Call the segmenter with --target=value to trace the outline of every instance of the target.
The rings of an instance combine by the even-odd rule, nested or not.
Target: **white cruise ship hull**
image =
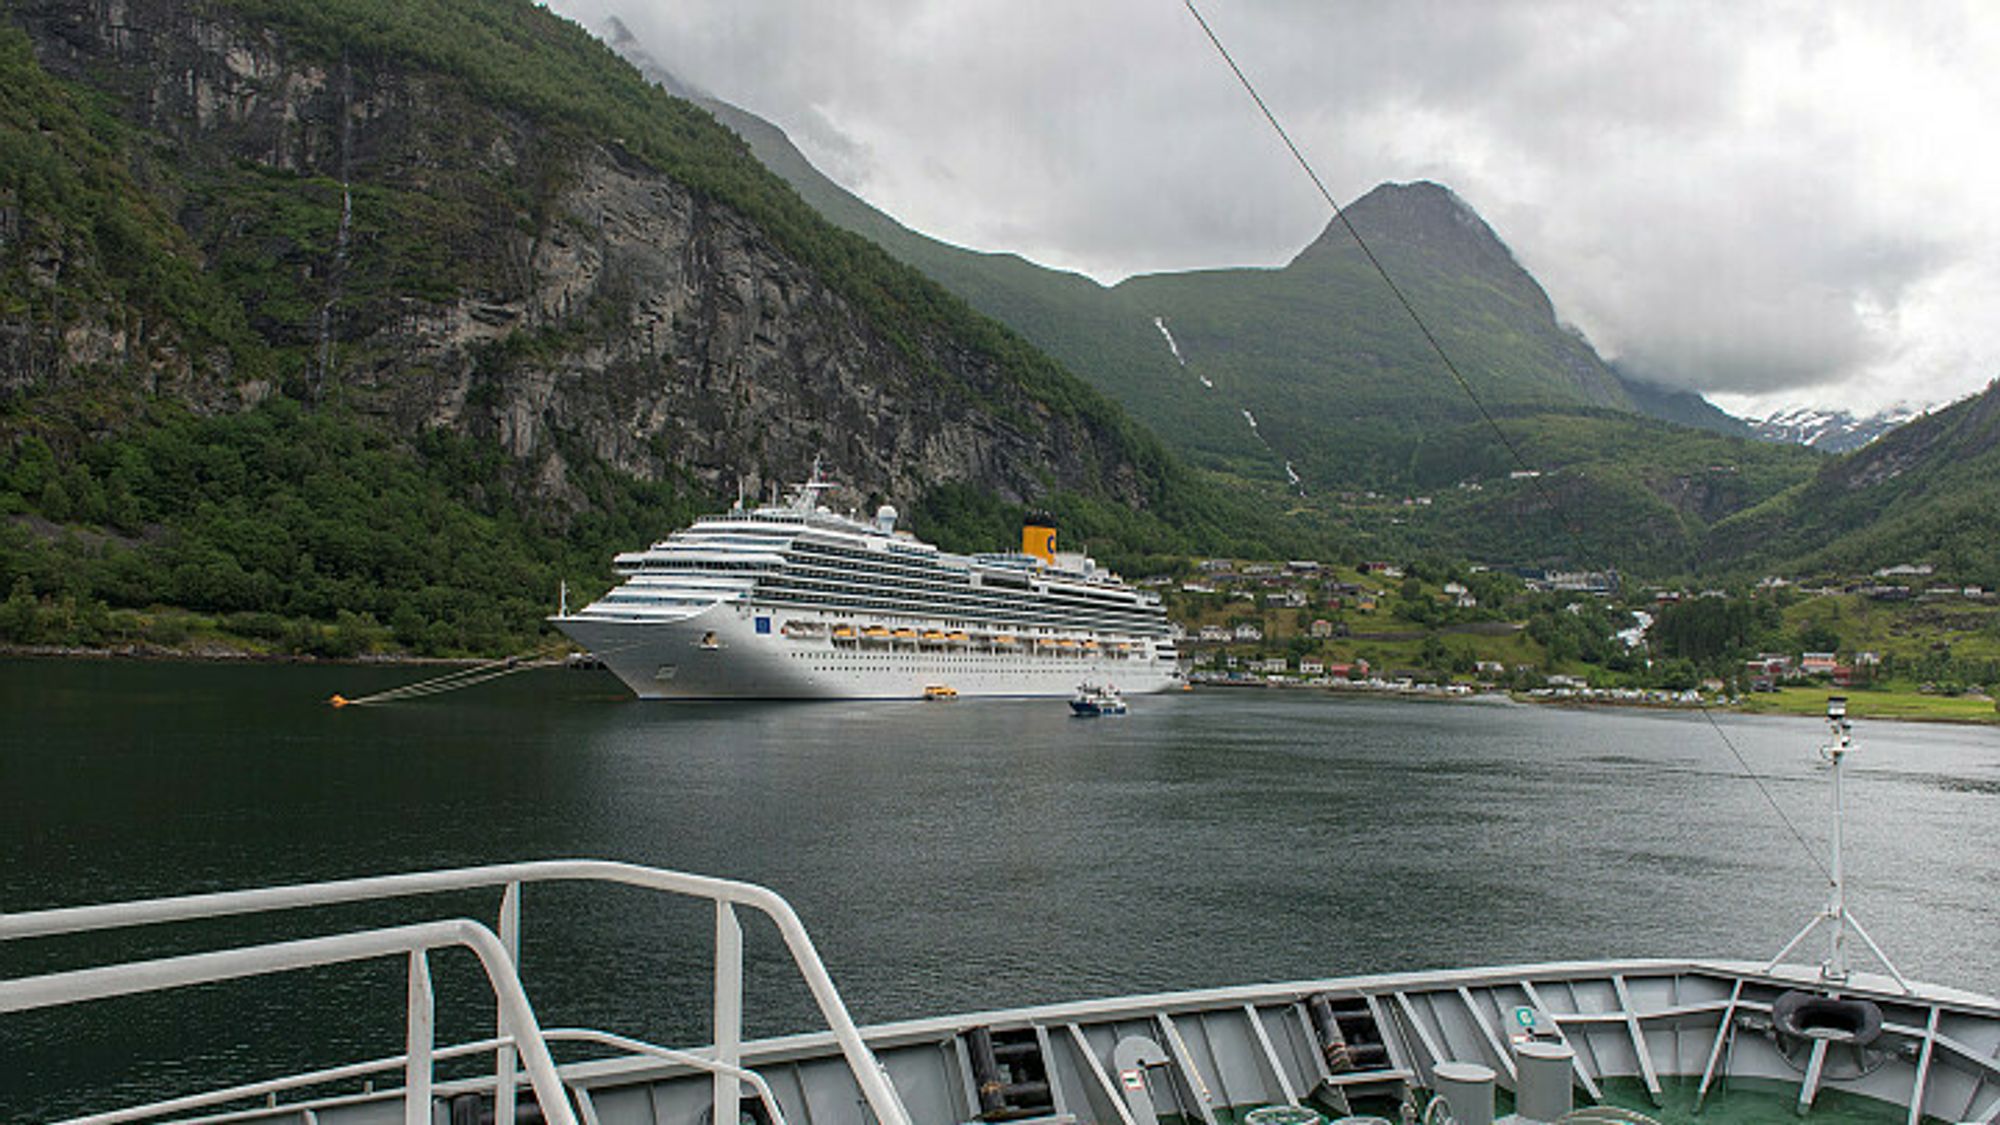
[[[1178,686],[1180,678],[1175,660],[1158,656],[1081,655],[1040,649],[1025,636],[1012,648],[908,639],[835,641],[831,625],[812,636],[787,635],[780,613],[743,603],[722,603],[683,618],[620,618],[588,612],[553,618],[555,626],[588,650],[642,699],[920,699],[929,686],[948,686],[960,696],[1070,697],[1082,682],[1115,684],[1125,695],[1157,692]],[[937,625],[909,625],[918,634]]]

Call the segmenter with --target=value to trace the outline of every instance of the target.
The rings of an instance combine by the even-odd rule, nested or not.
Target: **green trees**
[[[560,581],[568,579],[581,596],[605,579],[609,555],[686,522],[701,502],[672,483],[598,480],[592,518],[564,528],[515,515],[509,496],[514,468],[468,439],[430,433],[405,450],[334,408],[313,412],[279,399],[245,414],[203,418],[163,406],[150,426],[77,450],[62,470],[48,444],[32,436],[0,450],[0,484],[15,497],[23,484],[75,482],[85,494],[110,496],[94,520],[75,503],[59,517],[50,507],[26,506],[61,529],[39,534],[0,524],[0,587],[11,590],[0,629],[14,643],[82,642],[103,615],[53,612],[67,599],[79,607],[173,607],[215,616],[217,629],[282,650],[346,656],[394,644],[435,655],[518,650],[536,643]]]
[[[1708,597],[1685,600],[1663,608],[1650,633],[1656,652],[1708,666],[1747,655],[1773,642],[1783,623],[1779,608],[1774,601]]]
[[[1801,651],[1835,652],[1841,647],[1841,635],[1828,622],[1820,620],[1805,622],[1798,630],[1796,636],[1797,645]]]

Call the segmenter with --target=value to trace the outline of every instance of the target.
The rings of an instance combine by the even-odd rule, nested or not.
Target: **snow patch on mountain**
[[[1748,419],[1756,435],[1764,440],[1795,443],[1832,453],[1843,453],[1864,447],[1888,432],[1923,414],[1921,410],[1900,408],[1860,417],[1843,410],[1828,410],[1806,407],[1795,407],[1776,411],[1762,418]]]

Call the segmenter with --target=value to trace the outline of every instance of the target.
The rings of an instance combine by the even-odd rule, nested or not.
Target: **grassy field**
[[[2000,659],[2000,604],[1959,599],[1939,601],[1877,602],[1858,594],[1803,599],[1785,609],[1786,626],[1796,629],[1809,623],[1821,624],[1839,634],[1842,652],[1869,650],[1912,659],[1945,645],[1960,658],[1983,660]]]
[[[1850,717],[1861,718],[1990,723],[2000,724],[2000,713],[1991,697],[1973,694],[1950,696],[1922,693],[1910,687],[1846,689]],[[1758,693],[1745,697],[1738,709],[1748,713],[1824,715],[1828,695],[1841,694],[1838,688],[1816,687],[1787,687],[1772,693]]]

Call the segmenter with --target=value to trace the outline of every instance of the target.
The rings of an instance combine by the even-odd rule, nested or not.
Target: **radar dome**
[[[899,514],[895,507],[885,504],[879,508],[875,518],[876,525],[883,534],[888,534],[894,531]]]

